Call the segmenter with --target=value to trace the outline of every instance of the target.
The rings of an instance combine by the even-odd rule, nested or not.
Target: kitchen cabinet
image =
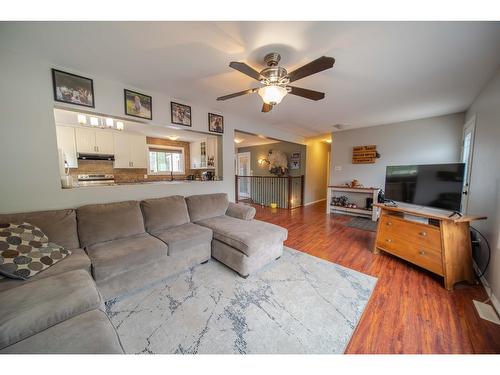
[[[217,150],[217,144],[215,138],[209,138],[198,141],[192,142],[190,144],[190,151],[191,169],[214,169],[216,164]]]
[[[148,169],[148,158],[146,138],[145,136],[141,135],[122,133],[118,133],[114,135],[114,153],[115,157],[114,168],[141,168]]]
[[[75,128],[76,148],[78,153],[89,154],[107,154],[111,155],[114,154],[114,148],[113,131],[109,130],[105,130],[88,128]]]
[[[64,159],[66,162],[66,167],[73,168],[78,168],[78,163],[76,145],[75,136],[75,132],[73,127],[63,126],[56,126],[56,132],[58,149],[61,149],[64,155]]]

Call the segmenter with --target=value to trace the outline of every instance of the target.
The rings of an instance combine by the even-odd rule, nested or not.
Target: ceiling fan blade
[[[262,112],[268,112],[272,110],[273,108],[273,106],[269,104],[263,103]]]
[[[303,97],[311,100],[315,100],[315,101],[323,99],[326,95],[322,92],[315,91],[307,89],[291,86],[287,86],[292,90],[288,93],[295,95]]]
[[[323,56],[299,68],[288,74],[291,83],[292,82],[298,80],[313,74],[332,68],[335,62],[335,58]]]
[[[232,68],[239,71],[244,74],[259,81],[265,78],[260,75],[261,74],[248,65],[244,63],[240,62],[232,62],[228,65]]]
[[[257,89],[253,88],[254,89],[250,89],[235,93],[222,96],[217,98],[218,101],[222,101],[236,97],[244,95],[253,93],[257,91]]]

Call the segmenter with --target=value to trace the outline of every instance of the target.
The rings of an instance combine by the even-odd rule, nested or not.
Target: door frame
[[[475,138],[476,124],[476,115],[474,114],[468,121],[464,123],[462,130],[461,149],[461,153],[460,160],[464,162],[463,158],[464,156],[464,142],[466,134],[470,132],[471,134],[471,140],[469,152],[469,159],[467,162],[466,170],[466,174],[464,177],[464,186],[462,195],[461,200],[462,205],[461,209],[463,213],[468,214],[468,205],[470,193],[471,185],[471,178],[473,161],[474,151]]]
[[[236,155],[236,171],[237,171],[236,175],[239,175],[240,169],[240,155],[243,156],[247,156],[249,165],[249,175],[251,175],[251,152],[238,152]],[[247,188],[247,192],[248,196],[245,195],[244,198],[251,198],[250,181],[247,177],[247,184],[246,182]],[[241,194],[241,179],[239,182],[238,188],[238,192],[237,192],[239,197],[243,197]]]

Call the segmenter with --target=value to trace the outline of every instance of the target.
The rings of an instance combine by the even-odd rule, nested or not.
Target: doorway
[[[236,166],[237,176],[251,176],[251,152],[243,152],[237,154]],[[250,178],[242,178],[240,180],[238,193],[240,198],[247,199],[251,197]]]
[[[474,143],[475,127],[476,119],[474,115],[468,122],[466,122],[463,128],[462,144],[461,161],[465,163],[464,178],[464,184],[462,194],[461,205],[461,209],[463,213],[467,214],[468,210],[468,201],[470,186],[471,169],[472,165]]]

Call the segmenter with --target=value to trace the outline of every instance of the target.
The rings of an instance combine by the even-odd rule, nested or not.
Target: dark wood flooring
[[[473,298],[482,302],[488,298],[482,285],[457,284],[452,292],[447,291],[443,286],[442,278],[387,254],[374,255],[371,251],[375,238],[375,233],[348,227],[344,224],[351,219],[346,216],[330,216],[325,213],[325,202],[292,210],[277,209],[255,206],[257,210],[256,218],[286,227],[289,231],[287,246],[373,276],[378,277],[378,282],[360,322],[345,353],[500,353],[500,327],[479,317],[472,303]]]

